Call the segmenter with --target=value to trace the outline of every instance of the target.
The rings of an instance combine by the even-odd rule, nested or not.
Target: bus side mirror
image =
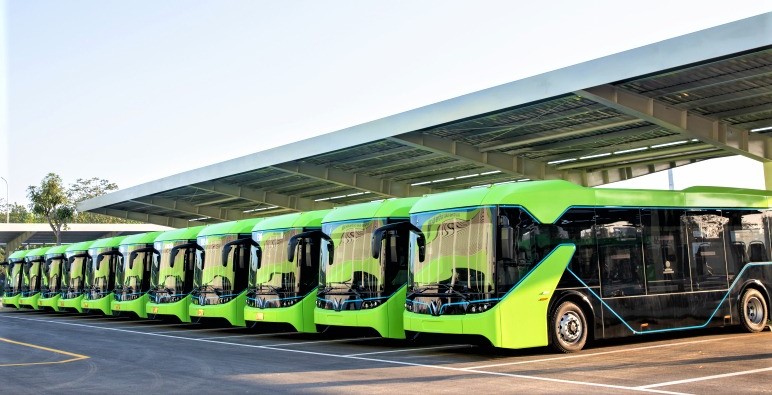
[[[95,264],[95,268],[97,271],[100,270],[101,265],[101,261],[105,258],[105,255],[103,254],[99,254],[97,257],[96,263]]]
[[[303,232],[291,237],[289,240],[287,248],[287,256],[289,262],[294,262],[295,258],[295,252],[299,243],[301,239],[316,238],[316,237],[323,238],[329,241],[330,245],[332,243],[328,236],[319,230],[313,230],[309,231]]]
[[[382,243],[385,233],[391,231],[406,230],[417,234],[417,241],[419,261],[423,262],[425,258],[425,237],[422,231],[417,227],[408,221],[403,221],[382,226],[375,230],[371,242],[371,253],[373,258],[378,259],[382,248]]]

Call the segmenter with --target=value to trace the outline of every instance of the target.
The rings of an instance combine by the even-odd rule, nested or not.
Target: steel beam
[[[354,173],[330,167],[319,166],[308,163],[296,162],[289,162],[272,166],[272,168],[294,174],[297,174],[343,186],[354,188],[362,191],[366,191],[386,197],[402,197],[421,196],[428,193],[433,193],[432,189],[419,186],[411,186],[410,184],[374,177],[358,173]]]
[[[526,178],[534,180],[555,179],[563,179],[582,184],[583,177],[581,172],[573,171],[559,171],[543,162],[515,156],[499,152],[482,152],[472,145],[431,135],[412,133],[388,138],[394,141],[417,148],[447,155],[465,162],[485,167],[490,170],[497,170],[517,178]]]
[[[210,192],[213,192],[236,198],[240,198],[254,202],[264,204],[286,208],[295,211],[307,211],[332,208],[336,205],[328,202],[317,202],[311,199],[255,189],[250,187],[240,186],[219,181],[210,181],[191,185],[193,187]]]
[[[575,92],[577,94],[608,106],[616,110],[693,138],[735,154],[742,155],[758,161],[766,162],[772,160],[772,139],[746,130],[737,128],[715,119],[695,114],[674,107],[666,103],[610,85],[603,85]]]
[[[6,256],[10,256],[10,254],[16,250],[27,240],[34,236],[36,232],[27,231],[29,232],[23,232],[13,239],[9,241],[6,245]]]
[[[189,221],[181,218],[164,216],[154,214],[142,213],[138,212],[121,210],[110,208],[96,208],[88,211],[92,212],[119,218],[131,220],[176,228],[182,228],[203,224],[197,221]]]
[[[596,135],[569,140],[535,146],[525,147],[508,152],[514,154],[528,152],[535,152],[546,151],[554,149],[562,149],[589,143],[598,143],[602,142],[606,139],[610,140],[614,140],[624,139],[653,131],[663,129],[659,126],[655,125],[647,125],[649,126],[638,127],[619,131],[601,135]],[[646,140],[637,142],[643,143]],[[611,145],[618,144],[613,142]]]
[[[178,200],[156,197],[148,197],[129,201],[169,210],[176,211],[195,216],[212,218],[224,221],[231,221],[249,218],[243,212],[239,211],[225,209],[212,206],[197,206],[189,202],[177,199]]]
[[[528,138],[518,138],[506,143],[498,144],[481,148],[482,152],[492,151],[501,149],[517,147],[556,139],[570,137],[602,130],[625,126],[642,122],[638,119],[629,119],[601,125],[581,127],[567,130],[560,132],[552,132],[548,130],[541,132],[544,135]]]

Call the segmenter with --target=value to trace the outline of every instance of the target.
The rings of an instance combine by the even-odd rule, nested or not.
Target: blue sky
[[[229,0],[102,1],[6,0],[0,70],[0,89],[4,94],[2,112],[4,161],[0,161],[0,174],[10,181],[10,201],[24,202],[26,186],[36,184],[47,172],[57,172],[67,181],[98,176],[128,187],[162,177],[358,124],[488,87],[772,10],[772,3],[761,1],[651,1],[643,5],[617,1],[553,1],[548,8],[541,2],[431,0],[427,1],[243,1]],[[745,186],[763,187],[759,165],[736,159],[730,164],[717,164],[715,168],[746,166],[753,175]],[[666,174],[652,181],[637,181],[637,186],[666,188]],[[695,178],[689,172],[676,175],[676,188]],[[715,176],[704,182],[731,183]]]

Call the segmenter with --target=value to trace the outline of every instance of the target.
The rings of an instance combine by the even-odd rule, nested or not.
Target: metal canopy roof
[[[565,179],[588,187],[606,184],[704,160],[738,154],[763,162],[772,160],[772,130],[753,131],[772,126],[772,12],[753,17],[487,89],[353,127],[135,186],[80,203],[80,210],[177,227],[331,207],[390,197],[403,197],[503,182],[545,179]]]

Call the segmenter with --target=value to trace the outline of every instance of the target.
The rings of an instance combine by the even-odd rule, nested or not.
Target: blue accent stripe
[[[599,300],[603,307],[613,314],[617,318],[634,334],[641,334],[658,333],[696,329],[704,328],[710,323],[729,295],[731,291],[737,284],[748,267],[755,266],[765,266],[772,265],[772,262],[767,262],[763,263],[747,263],[735,278],[732,284],[728,289],[726,293],[705,323],[698,325],[683,327],[669,328],[646,331],[638,331],[634,329],[615,311],[596,293],[572,271],[568,267],[566,270],[574,276],[595,298]],[[665,294],[656,294],[659,295],[667,295]]]

